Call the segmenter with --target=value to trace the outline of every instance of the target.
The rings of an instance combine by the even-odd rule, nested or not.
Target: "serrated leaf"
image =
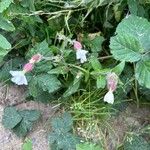
[[[9,7],[9,5],[14,1],[12,0],[1,0],[0,5],[0,13],[1,13]]]
[[[40,112],[36,110],[23,110],[18,112],[23,119],[22,120],[14,129],[13,127],[13,130],[17,136],[22,137],[24,136],[32,129],[33,123],[34,122],[39,119],[40,115]]]
[[[141,61],[136,64],[135,75],[136,78],[140,85],[144,86],[150,89],[150,79],[149,81],[150,77],[150,60],[145,60],[147,61]]]
[[[4,36],[0,34],[0,48],[5,49],[10,49],[11,47],[11,45]],[[1,53],[1,52],[0,51],[0,53]]]
[[[22,118],[19,113],[18,113],[14,107],[6,107],[4,110],[4,112],[2,120],[2,124],[3,124],[5,128],[10,129],[14,128],[22,119]]]
[[[142,138],[142,137],[134,135],[130,136],[128,138],[128,135],[124,143],[124,144],[123,148],[124,146],[124,150],[149,150],[150,148],[150,146],[147,141]]]
[[[124,34],[124,33],[128,35],[130,35],[140,42],[141,46],[145,49],[145,51],[149,50],[150,46],[150,22],[149,22],[145,19],[141,17],[133,16],[135,15],[131,15],[129,16],[122,20],[122,21],[118,26],[116,30],[116,33],[120,34]]]
[[[22,150],[32,150],[32,141],[29,139],[25,139],[25,141],[23,145],[22,146]]]
[[[64,113],[64,115],[63,113],[61,117],[59,117],[53,118],[52,122],[52,126],[53,130],[59,134],[63,133],[67,133],[68,132],[72,129],[73,121],[71,115],[68,113]]]
[[[141,54],[143,51],[143,49],[139,42],[133,37],[129,35],[125,34],[120,34],[116,35],[117,36],[111,38],[110,44],[111,52],[113,55],[115,59],[122,61],[135,62],[139,60],[140,60],[142,55]]]
[[[98,145],[91,143],[84,143],[82,144],[77,144],[76,146],[76,150],[103,150],[103,148],[102,148]]]
[[[123,61],[120,63],[111,70],[116,73],[118,75],[120,75],[122,72],[125,66],[125,62]]]
[[[23,111],[19,111],[19,113],[25,120],[34,121],[38,120],[41,114],[40,115],[40,111],[34,110],[21,110]]]
[[[97,76],[96,82],[97,88],[104,88],[106,85],[106,77],[101,75],[98,77]]]
[[[2,16],[1,14],[0,16],[0,28],[7,31],[14,31],[15,29],[14,25],[12,24],[13,23],[3,17]]]
[[[50,93],[57,91],[61,86],[61,83],[60,82],[55,75],[45,74],[41,74],[39,75],[38,75],[34,78],[37,78],[34,80],[37,80],[38,84],[38,86],[42,88],[44,92],[45,91],[48,91]]]

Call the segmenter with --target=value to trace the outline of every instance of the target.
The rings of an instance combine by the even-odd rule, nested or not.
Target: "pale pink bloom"
[[[28,72],[32,71],[34,66],[33,65],[32,63],[28,63],[24,65],[23,70],[25,73]]]
[[[31,59],[28,61],[31,63],[36,63],[40,61],[42,59],[42,55],[40,54],[37,54],[33,55]]]
[[[114,73],[109,73],[106,78],[107,80],[107,85],[108,91],[105,95],[104,98],[104,102],[106,102],[112,104],[114,103],[114,96],[113,92],[116,90],[118,82],[118,76],[113,72]]]
[[[76,41],[73,42],[74,46],[74,50],[75,49],[77,50],[82,49],[82,44],[80,42]]]
[[[12,76],[11,81],[18,85],[28,85],[27,80],[25,74],[25,72],[21,71],[10,71],[10,73]]]

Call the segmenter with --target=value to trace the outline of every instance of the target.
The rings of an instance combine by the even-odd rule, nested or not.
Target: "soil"
[[[41,103],[31,101],[25,102],[25,97],[24,92],[25,94],[25,89],[26,88],[18,86],[6,85],[4,86],[0,86],[0,149],[3,150],[21,150],[22,145],[24,141],[24,139],[19,138],[13,133],[11,131],[4,128],[1,122],[4,108],[9,105],[14,105],[19,109],[36,109],[41,110],[42,114],[42,118],[39,122],[35,124],[35,126],[31,132],[27,135],[27,138],[31,138],[33,146],[33,150],[50,150],[47,139],[47,134],[50,127],[48,119],[54,116],[56,111],[56,108],[50,105],[48,105]],[[106,140],[107,149],[110,150],[115,150],[116,148],[123,140],[125,133],[131,131],[131,127],[133,129],[138,129],[143,126],[150,124],[150,119],[149,117],[150,111],[149,107],[137,108],[136,105],[130,105],[125,109],[127,110],[123,111],[118,115],[112,118],[111,118],[109,122],[111,127],[114,130],[108,130],[105,136]]]

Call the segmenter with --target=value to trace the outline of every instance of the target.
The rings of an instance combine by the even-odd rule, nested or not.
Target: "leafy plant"
[[[22,150],[32,150],[32,143],[31,139],[26,138],[22,146]]]
[[[38,120],[40,116],[40,112],[36,110],[17,110],[13,107],[6,107],[4,111],[3,120],[2,118],[2,123],[4,126],[4,127],[8,129],[12,129],[14,133],[20,137],[24,136],[32,129],[33,123],[34,122]]]
[[[52,125],[52,129],[53,131],[49,133],[48,138],[49,143],[50,145],[53,149],[57,149],[60,150],[58,149],[66,150],[75,149],[76,145],[77,144],[78,144],[80,140],[79,139],[78,137],[74,135],[70,132],[72,129],[73,122],[72,119],[71,115],[69,113],[65,113],[61,115],[61,117],[54,118],[51,123]]]

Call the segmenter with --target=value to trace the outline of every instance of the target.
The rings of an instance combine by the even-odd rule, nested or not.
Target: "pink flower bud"
[[[33,65],[32,63],[28,63],[24,65],[23,70],[25,73],[28,72],[32,71],[34,66]]]
[[[80,42],[76,41],[74,41],[74,49],[79,50],[77,49],[82,49],[82,46]]]
[[[113,92],[116,90],[118,82],[118,76],[113,72],[114,73],[109,73],[107,76],[107,86],[108,90],[111,90]]]
[[[42,59],[42,55],[40,54],[36,54],[32,56],[32,57],[29,61],[30,63],[34,63],[38,62]]]

